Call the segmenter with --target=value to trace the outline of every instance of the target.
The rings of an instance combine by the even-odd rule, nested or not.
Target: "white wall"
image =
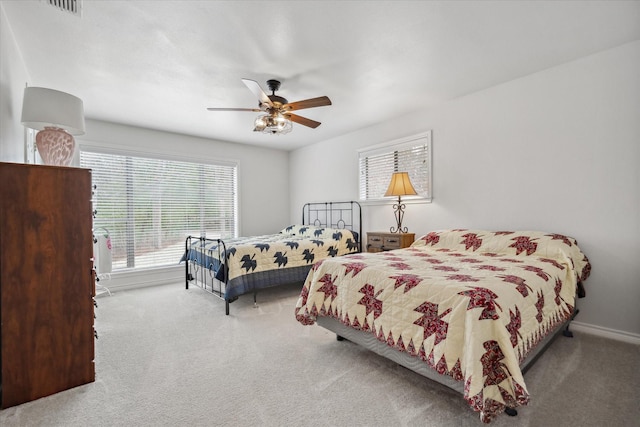
[[[593,265],[592,274],[586,282],[587,298],[578,301],[580,312],[577,323],[640,340],[640,202],[640,40],[454,100],[436,108],[420,111],[383,124],[294,151],[290,157],[291,219],[298,218],[297,206],[311,198],[319,200],[358,200],[357,149],[433,129],[434,197],[432,204],[408,205],[403,225],[419,235],[433,229],[449,228],[521,229],[538,230],[567,234],[576,238]],[[391,206],[363,206],[364,230],[387,230],[394,222]]]
[[[4,6],[0,3],[0,161],[21,163],[25,161],[24,146],[24,129],[20,122],[21,118],[22,100],[25,85],[29,80],[28,74],[18,50],[15,40],[9,26],[4,10]]]

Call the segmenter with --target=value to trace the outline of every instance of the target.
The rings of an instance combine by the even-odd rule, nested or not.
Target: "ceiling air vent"
[[[77,16],[81,16],[82,0],[44,0],[49,4],[59,9],[70,13]]]

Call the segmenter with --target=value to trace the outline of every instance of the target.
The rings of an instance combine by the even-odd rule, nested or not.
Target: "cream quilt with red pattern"
[[[370,332],[391,347],[421,359],[439,373],[464,382],[464,397],[473,409],[479,412],[483,422],[489,422],[507,406],[514,407],[527,404],[529,396],[519,365],[531,350],[558,325],[571,317],[574,308],[577,282],[587,279],[591,268],[588,259],[580,250],[575,239],[563,235],[529,231],[444,230],[430,233],[420,238],[409,248],[386,252],[354,254],[320,261],[314,265],[308,276],[295,309],[296,319],[306,325],[313,324],[318,316],[331,316],[351,327]]]

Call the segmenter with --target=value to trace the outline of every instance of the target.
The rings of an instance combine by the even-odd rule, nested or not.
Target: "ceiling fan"
[[[275,94],[280,87],[280,81],[271,79],[267,81],[268,88],[273,94],[267,95],[256,81],[242,78],[242,81],[257,97],[259,101],[258,108],[206,108],[210,111],[241,111],[264,112],[256,118],[254,131],[272,134],[284,134],[291,131],[293,122],[312,128],[316,128],[322,123],[291,113],[292,111],[323,106],[331,105],[330,99],[325,96],[289,103],[288,100]]]

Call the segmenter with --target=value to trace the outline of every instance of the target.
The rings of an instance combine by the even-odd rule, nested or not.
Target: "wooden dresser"
[[[379,232],[367,232],[367,252],[378,252],[409,247],[414,241],[415,237],[415,233],[401,233]]]
[[[94,287],[92,266],[93,246],[92,238],[91,171],[86,169],[6,163],[0,164],[0,407],[5,408],[40,398],[77,386],[94,381]]]

